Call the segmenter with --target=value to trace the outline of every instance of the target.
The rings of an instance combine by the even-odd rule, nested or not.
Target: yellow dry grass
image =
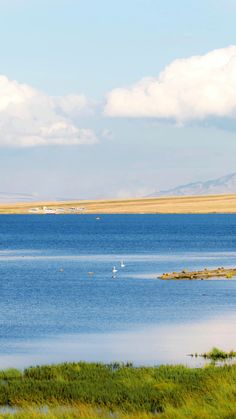
[[[92,213],[97,214],[128,213],[179,213],[236,213],[236,195],[231,194],[229,195],[189,196],[179,197],[145,198],[141,199],[111,200],[70,201],[60,202],[45,202],[5,204],[0,204],[0,213],[11,214],[18,214],[29,213],[29,209],[37,207],[41,209],[45,206],[49,208],[55,209],[60,207],[65,209],[65,212],[70,212],[69,208],[74,207],[78,208],[82,207],[86,208],[80,212],[88,214]]]

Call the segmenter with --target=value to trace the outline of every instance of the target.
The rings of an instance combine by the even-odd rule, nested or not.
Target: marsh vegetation
[[[192,357],[202,357],[202,358],[210,360],[214,362],[220,361],[224,361],[231,360],[235,358],[236,358],[236,352],[232,350],[228,352],[222,350],[216,347],[212,348],[209,352],[201,353],[203,354],[194,353],[196,354],[191,354]]]
[[[226,365],[219,367],[212,365],[193,369],[182,366],[135,367],[130,364],[122,364],[114,363],[110,365],[85,363],[80,362],[27,368],[23,372],[13,369],[0,372],[0,406],[7,406],[16,407],[18,412],[14,413],[14,418],[43,417],[56,417],[70,418],[76,417],[85,419],[114,417],[118,419],[141,419],[157,417],[162,418],[221,418],[236,417],[236,405],[235,401],[236,383],[236,365]],[[2,417],[11,417],[11,413],[6,413],[2,410]],[[214,349],[211,355],[217,355]]]

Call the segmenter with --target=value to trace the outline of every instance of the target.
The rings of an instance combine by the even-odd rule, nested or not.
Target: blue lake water
[[[178,362],[197,365],[201,361],[189,359],[188,353],[209,350],[213,345],[228,349],[236,348],[236,280],[198,281],[162,281],[157,279],[158,274],[166,271],[223,266],[236,266],[236,215],[102,215],[98,221],[95,215],[0,215],[0,368],[11,366],[22,367],[39,363],[77,360],[98,361],[133,361],[139,364],[157,364],[163,362],[173,363]],[[118,270],[116,278],[111,277],[114,264]],[[126,267],[120,268],[120,260],[125,262]]]

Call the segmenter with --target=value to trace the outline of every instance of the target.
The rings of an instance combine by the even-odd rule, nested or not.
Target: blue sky
[[[11,192],[33,193],[43,197],[88,198],[142,196],[158,189],[164,189],[183,183],[217,177],[235,171],[236,138],[235,134],[236,98],[232,97],[235,49],[227,49],[230,45],[234,46],[236,35],[235,23],[236,7],[234,1],[208,0],[203,1],[179,0],[119,0],[0,0],[0,49],[1,53],[0,108],[0,191]],[[211,101],[205,103],[205,93],[209,94],[209,85],[215,73],[214,66],[223,60],[222,55],[227,62],[220,69],[220,75],[210,87]],[[194,78],[194,68],[205,68],[206,61],[210,66],[206,73]],[[217,49],[217,55],[210,55],[193,63],[190,57],[208,54]],[[188,74],[188,84],[182,80],[182,74]],[[170,71],[165,68],[178,59]],[[143,87],[142,79],[152,77],[147,81]],[[191,100],[197,97],[199,90],[203,94],[196,100]],[[148,98],[143,94],[148,90],[150,94]],[[168,82],[176,77],[174,85]],[[164,71],[164,81],[159,79]],[[227,70],[233,61],[233,69]],[[185,57],[186,62],[178,61]]]

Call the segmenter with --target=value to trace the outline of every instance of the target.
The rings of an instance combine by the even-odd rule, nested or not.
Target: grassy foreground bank
[[[136,368],[129,365],[112,364],[108,365],[84,363],[68,363],[58,365],[35,367],[29,368],[22,372],[12,369],[0,372],[0,405],[20,408],[14,413],[15,418],[47,417],[56,418],[81,418],[85,419],[96,418],[134,419],[163,418],[236,418],[236,365],[217,367],[213,365],[197,369],[193,369],[180,366],[140,367]],[[3,410],[0,417],[12,417],[12,414]]]

